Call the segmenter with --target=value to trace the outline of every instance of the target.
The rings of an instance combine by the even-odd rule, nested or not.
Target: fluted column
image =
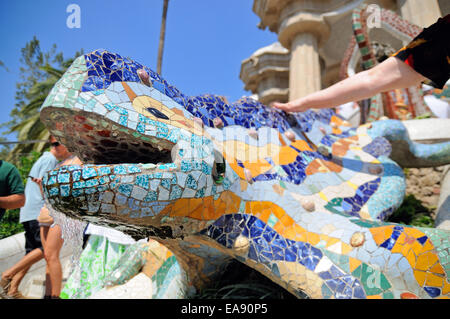
[[[291,46],[290,73],[289,80],[289,101],[306,95],[321,89],[321,76],[319,60],[317,38],[312,33],[300,33],[294,37]]]
[[[291,51],[290,62],[289,87],[289,101],[306,95],[321,89],[321,73],[318,49],[325,41],[328,37],[330,32],[329,27],[320,15],[316,14],[302,12],[298,8],[287,6],[282,12],[280,16],[280,26],[278,34],[279,42]]]
[[[419,26],[423,27],[427,27],[436,22],[438,18],[442,16],[439,5],[437,0],[397,0],[397,4],[400,10],[402,17],[411,22]]]

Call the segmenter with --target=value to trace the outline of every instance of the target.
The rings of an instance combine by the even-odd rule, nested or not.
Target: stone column
[[[278,35],[279,41],[284,47],[289,49],[291,54],[290,61],[289,88],[289,100],[297,99],[321,89],[321,74],[318,49],[325,41],[328,37],[330,32],[329,27],[323,19],[321,15],[303,12],[298,10],[298,8],[292,8],[288,5],[282,12],[280,16],[280,25]]]
[[[300,33],[294,37],[291,46],[290,73],[289,80],[289,101],[306,95],[321,89],[321,76],[318,52],[318,47],[317,38],[312,33]]]
[[[439,5],[437,0],[397,0],[397,4],[400,10],[402,17],[411,22],[419,26],[423,27],[427,27],[436,22],[438,18],[442,16]]]

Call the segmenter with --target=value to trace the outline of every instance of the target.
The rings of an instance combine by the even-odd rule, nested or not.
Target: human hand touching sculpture
[[[394,57],[390,57],[373,68],[356,74],[341,81],[329,87],[324,89],[285,103],[273,102],[272,107],[288,112],[303,112],[309,109],[330,108],[350,102],[363,100],[371,97],[376,94],[390,90],[410,87],[418,84],[427,79],[404,62]]]
[[[391,90],[407,88],[418,85],[424,81],[429,81],[434,86],[441,90],[450,77],[449,66],[450,62],[447,53],[450,45],[442,35],[450,33],[450,15],[447,15],[418,34],[410,43],[399,50],[390,57],[372,68],[356,74],[341,81],[327,88],[293,100],[287,103],[273,102],[272,107],[288,112],[303,112],[309,109],[330,108],[350,102],[359,101],[372,97],[377,94]]]

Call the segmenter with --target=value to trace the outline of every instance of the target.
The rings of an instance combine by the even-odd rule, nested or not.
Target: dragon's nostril
[[[147,111],[148,111],[153,115],[158,118],[163,119],[169,120],[169,118],[164,114],[160,111],[152,107],[148,107],[147,109],[146,107]]]

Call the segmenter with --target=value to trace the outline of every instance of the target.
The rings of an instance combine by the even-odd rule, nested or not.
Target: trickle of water
[[[71,218],[59,211],[54,209],[46,199],[46,206],[49,210],[49,214],[54,220],[54,224],[61,226],[62,236],[65,244],[69,245],[72,250],[72,254],[70,260],[70,276],[79,277],[81,273],[80,262],[80,257],[83,250],[83,240],[84,232],[88,223],[87,222]]]

